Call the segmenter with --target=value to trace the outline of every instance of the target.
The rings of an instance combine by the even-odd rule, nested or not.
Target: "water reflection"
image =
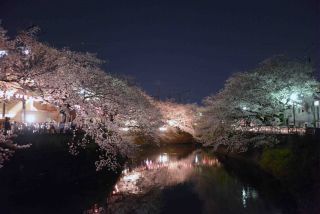
[[[97,205],[99,204],[95,204],[92,206],[93,207],[84,212],[84,214],[106,214],[106,209],[104,207]]]
[[[249,198],[255,199],[259,196],[258,195],[257,191],[252,188],[249,186],[245,187],[245,185],[242,189],[242,199],[243,207],[246,208],[247,206],[247,200],[251,199]]]
[[[297,150],[290,149],[293,161],[287,162],[283,161],[283,156],[289,148],[273,149],[271,155],[266,151],[263,160],[268,156],[267,166],[274,166],[279,174],[271,174],[267,172],[253,162],[244,161],[219,154],[213,155],[205,150],[196,150],[191,146],[169,146],[156,149],[152,147],[144,150],[137,154],[137,158],[126,166],[117,181],[106,197],[95,201],[105,208],[105,213],[205,213],[231,213],[257,213],[261,214],[286,213],[319,213],[318,202],[320,197],[319,190],[318,162],[319,154],[314,148],[319,148],[312,145],[306,148],[307,143],[293,148]],[[274,175],[285,175],[284,180]]]
[[[219,161],[215,158],[209,157],[202,154],[198,152],[195,152],[186,158],[178,160],[176,157],[169,157],[169,154],[165,153],[161,153],[157,158],[148,158],[143,161],[142,164],[131,169],[129,168],[125,168],[120,179],[115,186],[113,191],[113,195],[117,195],[122,194],[122,195],[131,194],[141,194],[145,193],[151,189],[149,188],[163,188],[167,186],[173,185],[187,181],[191,176],[193,172],[195,167],[202,166],[214,166],[219,167],[220,165]]]
[[[188,213],[256,213],[279,213],[279,211],[270,204],[264,201],[260,198],[258,193],[253,187],[243,184],[238,180],[227,173],[217,158],[202,151],[196,151],[181,160],[177,156],[166,153],[161,153],[156,156],[146,157],[140,164],[133,166],[128,166],[123,172],[112,193],[108,198],[108,212],[111,213],[175,213],[179,212]]]

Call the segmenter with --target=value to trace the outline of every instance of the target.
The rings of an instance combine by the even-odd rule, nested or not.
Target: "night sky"
[[[232,73],[252,68],[264,59],[274,55],[283,54],[298,58],[310,57],[315,61],[319,55],[319,39],[320,17],[319,0],[225,0],[219,1],[196,0],[192,1],[154,0],[137,1],[133,0],[124,1],[90,0],[86,1],[76,0],[0,0],[0,17],[4,26],[12,34],[31,25],[39,25],[42,29],[40,39],[56,47],[69,47],[73,50],[86,51],[97,53],[99,58],[107,60],[106,70],[116,74],[133,76],[140,86],[150,94],[164,98],[172,97],[181,102],[199,102],[203,97],[215,93],[221,89],[225,81]]]

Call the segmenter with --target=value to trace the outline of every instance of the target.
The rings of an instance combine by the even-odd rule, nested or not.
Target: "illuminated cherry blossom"
[[[249,133],[239,132],[237,127],[241,125],[255,125],[259,126],[268,124],[275,118],[282,119],[283,112],[292,106],[290,98],[293,94],[299,94],[299,98],[307,100],[312,98],[313,94],[319,90],[319,84],[313,76],[313,69],[311,64],[301,61],[295,61],[289,60],[283,57],[276,57],[265,61],[258,67],[248,72],[238,73],[235,74],[227,80],[224,89],[215,95],[207,97],[204,101],[205,106],[202,110],[203,116],[199,118],[197,129],[197,133],[198,139],[202,141],[207,145],[213,145],[217,147],[222,144],[231,150],[240,151],[244,151],[251,146],[256,146],[274,141],[273,137],[269,135],[257,134],[253,135]]]
[[[38,30],[36,27],[28,31],[20,33],[15,39],[10,39],[6,36],[5,32],[1,27],[0,32],[0,50],[5,50],[8,54],[0,58],[0,82],[5,83],[0,85],[4,87],[7,83],[13,83],[17,85],[22,92],[33,92],[44,102],[50,103],[58,108],[67,107],[76,111],[76,119],[73,121],[77,126],[73,140],[69,143],[71,152],[76,155],[79,148],[85,148],[86,144],[92,139],[100,148],[100,157],[96,164],[97,170],[107,167],[111,169],[116,169],[119,163],[118,158],[124,158],[129,155],[134,146],[129,142],[124,140],[120,131],[126,121],[132,120],[136,121],[134,132],[141,133],[145,136],[154,137],[155,129],[157,129],[160,123],[160,115],[158,109],[154,106],[152,98],[148,97],[140,88],[128,84],[123,80],[116,78],[101,70],[100,66],[103,62],[95,57],[93,54],[85,53],[78,53],[65,49],[60,50],[53,48],[46,44],[37,41],[35,36]],[[78,129],[84,132],[83,138],[76,140],[76,135]],[[8,97],[1,97],[1,102],[6,102]],[[1,91],[6,89],[0,88]]]

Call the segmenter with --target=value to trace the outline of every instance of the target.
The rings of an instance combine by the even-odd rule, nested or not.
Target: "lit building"
[[[319,107],[320,97],[320,93],[316,93],[313,97],[304,98],[299,102],[293,102],[289,109],[287,109],[284,113],[284,118],[286,119],[285,124],[286,125],[298,127],[315,127],[320,128],[320,116]]]
[[[31,123],[38,122],[55,121],[60,122],[60,117],[58,108],[49,104],[44,103],[41,99],[35,96],[31,93],[20,90],[17,84],[11,83],[6,83],[4,88],[4,83],[0,83],[2,84],[0,91],[0,97],[2,102],[0,105],[0,119],[4,119],[5,117],[9,117],[13,121]]]

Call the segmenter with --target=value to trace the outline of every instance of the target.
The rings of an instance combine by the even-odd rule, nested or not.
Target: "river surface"
[[[8,214],[15,213],[81,213],[85,214],[98,213],[102,214],[107,213],[172,213],[176,214],[199,213],[244,214],[253,213],[266,214],[297,213],[319,213],[317,199],[312,195],[310,199],[302,200],[304,195],[308,195],[310,185],[299,187],[289,185],[254,166],[235,159],[215,155],[205,150],[189,145],[170,146],[146,148],[140,150],[132,160],[126,164],[121,173],[115,174],[110,174],[97,182],[95,177],[83,178],[84,181],[65,184],[65,179],[58,174],[72,171],[70,165],[74,164],[78,170],[83,170],[80,166],[86,163],[85,159],[81,163],[73,157],[66,165],[64,158],[69,158],[68,154],[61,157],[55,162],[51,156],[43,168],[37,160],[40,169],[36,169],[33,161],[29,165],[25,156],[21,159],[13,160],[1,174],[3,184],[0,196],[0,213]],[[28,174],[21,174],[25,168]],[[295,192],[303,192],[308,194],[299,194]],[[56,171],[58,167],[60,171]]]
[[[257,190],[249,183],[244,183],[237,177],[228,173],[223,164],[216,157],[201,150],[189,150],[186,148],[176,147],[172,148],[168,147],[151,154],[146,154],[138,161],[140,164],[125,169],[112,194],[109,198],[109,211],[112,213],[128,213],[132,212],[141,213],[243,213],[281,213],[281,208],[277,207],[273,202],[263,198]]]
[[[297,212],[306,213],[298,209],[297,200],[289,190],[285,187],[276,179],[259,169],[245,164],[239,164],[237,160],[233,160],[223,157],[218,157],[209,152],[189,146],[169,146],[156,149],[147,149],[143,150],[139,153],[134,161],[126,166],[110,194],[107,198],[107,206],[97,204],[86,212],[91,214],[94,210],[103,213],[137,213],[202,213],[206,214],[213,213],[221,213],[225,214],[232,213],[257,213],[262,214],[299,213]]]

